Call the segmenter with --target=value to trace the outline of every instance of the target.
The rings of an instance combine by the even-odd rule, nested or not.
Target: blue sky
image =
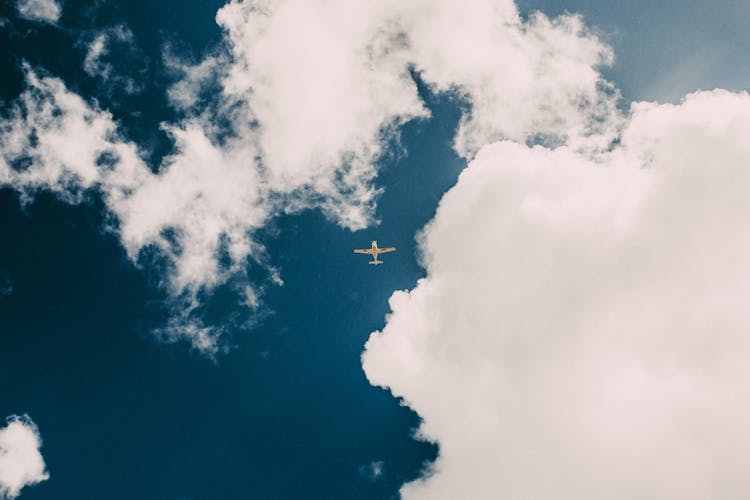
[[[412,46],[392,37],[379,9],[340,13],[321,5],[310,18],[299,2],[266,16],[235,2],[236,11],[225,11],[223,32],[214,18],[223,2],[89,2],[65,0],[58,19],[24,18],[21,1],[0,4],[0,95],[3,105],[0,148],[0,417],[25,414],[35,423],[48,480],[35,462],[27,480],[0,474],[0,497],[31,499],[159,499],[504,498],[523,492],[585,496],[567,466],[592,477],[583,490],[600,498],[683,498],[686,490],[724,499],[750,490],[741,479],[744,453],[722,448],[724,441],[748,437],[741,428],[704,441],[717,476],[688,480],[678,474],[699,467],[689,460],[630,484],[643,450],[611,438],[616,426],[590,408],[632,417],[622,441],[654,443],[656,462],[677,456],[681,436],[730,422],[746,408],[728,398],[706,399],[699,387],[741,388],[743,340],[743,279],[715,262],[743,263],[717,246],[745,249],[744,218],[742,168],[745,94],[750,71],[744,60],[750,9],[740,1],[670,3],[519,0],[520,15],[580,13],[587,29],[529,24],[516,45],[474,45],[444,28],[426,5],[407,13],[393,7]],[[728,167],[696,178],[711,189],[700,191],[672,170],[686,141],[698,148],[690,157]],[[18,155],[11,131],[31,101],[62,106],[47,125],[29,118],[18,130],[39,129]],[[67,129],[54,120],[79,112],[108,131],[83,126],[46,151],[45,132]],[[719,87],[733,91],[676,107],[626,111],[632,101],[681,102],[686,93]],[[728,332],[712,353],[729,368],[722,372],[694,362],[694,345],[707,346],[716,331]],[[350,252],[374,240],[399,247],[375,268]],[[359,34],[325,27],[326,17],[370,33],[368,71],[362,70]],[[650,362],[664,354],[690,390],[675,389]],[[88,144],[96,149],[95,180],[89,185],[75,159],[86,157]],[[671,433],[649,427],[686,413],[695,424]],[[325,56],[350,42],[357,46],[349,68]],[[316,87],[320,73],[345,82],[337,94]],[[685,276],[684,289],[708,291],[680,294],[665,285],[670,276]],[[512,83],[506,75],[524,75],[525,61],[543,76]],[[588,163],[612,167],[614,180],[589,174]],[[61,173],[44,182],[23,175],[58,167]],[[653,164],[666,173],[663,183],[640,177]],[[620,365],[613,346],[622,346],[638,363]],[[625,390],[625,395],[596,386],[592,373]],[[680,307],[714,304],[697,320]],[[188,106],[167,97],[180,81]],[[580,450],[566,435],[604,444]],[[620,102],[599,88],[608,80],[622,95]],[[681,231],[681,213],[692,221],[695,238]],[[608,46],[614,51],[613,65],[600,65]],[[108,49],[93,59],[98,35]],[[644,320],[628,324],[638,303]],[[677,264],[659,258],[678,248]],[[456,61],[444,55],[466,42]],[[693,338],[687,348],[672,326]],[[695,116],[711,116],[704,132]],[[293,48],[308,35],[312,48]],[[450,26],[461,16],[447,8]],[[464,8],[480,12],[486,1]],[[655,349],[644,338],[661,339]]]
[[[744,49],[750,40],[745,28],[750,11],[746,2],[730,0],[715,3],[702,1],[667,1],[655,3],[646,1],[620,2],[601,2],[585,0],[573,0],[566,2],[523,0],[517,3],[522,10],[541,10],[551,15],[569,12],[582,14],[589,25],[601,31],[608,42],[613,46],[616,56],[614,67],[606,73],[622,91],[626,100],[652,100],[662,102],[679,102],[684,95],[699,89],[725,88],[736,91],[745,90],[750,79],[750,69],[743,63]]]

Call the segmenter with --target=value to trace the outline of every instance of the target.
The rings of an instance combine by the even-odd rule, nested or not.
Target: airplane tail
[[[369,264],[374,265],[382,264],[383,262],[384,261],[375,260],[373,261],[369,261]]]

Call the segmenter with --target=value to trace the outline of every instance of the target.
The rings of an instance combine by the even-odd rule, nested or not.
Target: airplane
[[[382,253],[393,252],[397,248],[393,247],[378,248],[377,241],[372,241],[371,248],[367,249],[355,249],[354,252],[355,253],[369,254],[373,256],[373,260],[367,263],[374,265],[382,264],[384,262],[378,260],[377,256]]]

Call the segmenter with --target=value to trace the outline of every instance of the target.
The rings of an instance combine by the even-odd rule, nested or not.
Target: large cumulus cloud
[[[412,291],[394,293],[386,328],[370,337],[362,362],[370,380],[400,396],[423,417],[422,434],[441,445],[433,475],[403,487],[403,498],[697,499],[746,497],[750,492],[750,447],[748,387],[750,266],[750,147],[750,95],[718,91],[690,94],[681,105],[635,104],[618,148],[593,158],[564,146],[553,150],[504,141],[485,146],[442,200],[435,217],[420,237],[427,274]]]

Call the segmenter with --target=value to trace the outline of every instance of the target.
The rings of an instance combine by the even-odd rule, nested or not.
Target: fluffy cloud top
[[[595,68],[612,61],[611,49],[586,30],[579,17],[567,15],[551,20],[538,12],[524,22],[512,0],[473,0],[459,4],[450,0],[405,2],[337,1],[315,3],[279,0],[262,2],[232,2],[221,10],[216,19],[225,27],[234,58],[224,86],[231,92],[254,92],[246,101],[263,127],[262,146],[268,160],[291,168],[309,157],[339,164],[346,153],[367,158],[369,154],[356,144],[370,144],[383,124],[422,114],[409,73],[411,67],[437,92],[454,92],[471,105],[456,136],[456,149],[469,158],[484,144],[504,137],[516,140],[580,141],[594,136],[599,143],[613,137],[617,124],[616,93]],[[283,130],[298,138],[291,150]],[[314,134],[310,122],[321,129]]]
[[[464,2],[426,0],[419,2],[403,2],[410,46],[410,57],[426,81],[439,91],[453,91],[467,100],[472,108],[463,116],[455,141],[456,150],[468,159],[485,144],[501,139],[544,141],[553,144],[568,142],[578,147],[603,147],[616,133],[618,118],[615,105],[618,94],[600,75],[596,67],[612,62],[611,49],[586,30],[579,16],[565,15],[552,20],[539,13],[533,14],[527,22],[522,20],[513,1],[479,0]]]
[[[24,18],[29,20],[53,24],[57,22],[61,15],[61,5],[55,0],[18,0],[16,5],[19,15]]]
[[[347,227],[358,230],[371,222],[376,190],[371,186],[383,145],[396,125],[425,114],[408,70],[404,43],[396,26],[384,23],[385,9],[360,1],[337,0],[332,2],[231,2],[218,12],[217,21],[225,28],[233,59],[222,83],[228,98],[241,102],[251,120],[258,124],[254,135],[270,189],[283,192],[306,189],[323,196],[322,206],[329,215]]]
[[[4,428],[0,428],[0,499],[12,499],[17,497],[23,487],[36,484],[49,478],[43,458],[40,452],[41,440],[37,427],[28,416],[20,417],[12,416],[7,418],[7,424]]]
[[[716,91],[692,94],[680,105],[635,104],[618,148],[596,160],[564,146],[553,150],[506,142],[486,146],[462,174],[457,185],[445,195],[435,217],[420,238],[427,275],[412,291],[394,293],[386,328],[370,338],[362,363],[371,382],[389,388],[423,417],[422,434],[441,445],[433,475],[403,487],[404,499],[500,498],[661,499],[740,498],[750,495],[750,433],[746,424],[750,416],[747,391],[750,312],[745,304],[750,292],[750,144],[750,95]]]

